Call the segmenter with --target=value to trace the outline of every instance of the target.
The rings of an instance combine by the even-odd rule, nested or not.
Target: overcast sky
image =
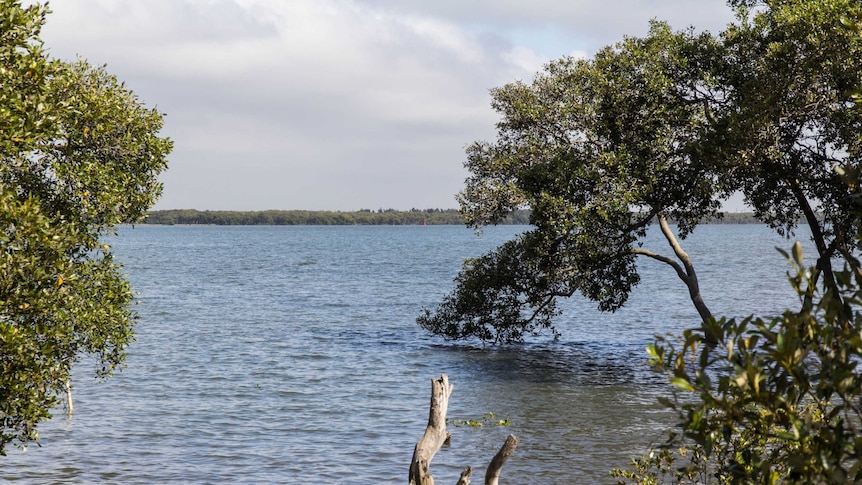
[[[455,208],[454,194],[464,186],[464,147],[475,139],[493,140],[497,116],[489,107],[488,89],[519,79],[529,81],[544,63],[565,55],[586,56],[626,35],[644,35],[651,18],[668,20],[674,28],[695,27],[717,33],[733,16],[723,0],[288,0],[55,0],[42,36],[54,56],[71,60],[78,54],[94,64],[104,64],[150,105],[167,114],[164,132],[176,142],[168,170],[162,177],[166,189],[156,209],[178,208],[256,210],[275,209],[348,210],[388,208]]]

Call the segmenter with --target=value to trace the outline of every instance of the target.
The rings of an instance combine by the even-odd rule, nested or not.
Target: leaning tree
[[[705,218],[716,216],[724,199],[740,192],[759,219],[787,236],[801,220],[810,226],[817,253],[816,279],[835,289],[834,257],[853,258],[859,244],[853,237],[852,195],[834,167],[857,164],[860,155],[858,135],[862,120],[849,95],[862,81],[859,68],[860,48],[853,33],[839,27],[839,17],[853,2],[807,2],[787,0],[753,10],[738,1],[739,20],[717,36],[688,30],[674,33],[665,23],[655,22],[646,38],[629,38],[584,60],[565,58],[551,63],[529,84],[517,82],[492,90],[494,108],[501,114],[496,141],[471,144],[465,165],[470,173],[459,199],[467,224],[476,228],[495,223],[516,208],[530,207],[532,229],[483,257],[466,261],[452,293],[433,311],[427,310],[417,321],[426,329],[450,339],[475,337],[494,342],[519,341],[525,334],[553,328],[557,300],[580,293],[608,312],[621,307],[638,281],[637,258],[649,257],[667,264],[680,278],[703,322],[714,318],[700,292],[695,266],[679,243]],[[657,223],[669,246],[665,253],[643,247],[643,237],[652,223]]]
[[[721,201],[736,190],[716,171],[701,146],[714,128],[712,107],[702,94],[703,90],[715,89],[713,77],[701,67],[723,50],[719,42],[711,35],[672,31],[667,24],[654,22],[647,38],[629,38],[587,60],[565,58],[550,64],[530,85],[518,82],[492,90],[494,108],[502,114],[496,142],[477,142],[469,147],[466,165],[471,174],[459,199],[467,224],[476,228],[495,223],[517,208],[530,207],[533,229],[485,256],[467,261],[456,281],[456,289],[434,312],[428,311],[418,321],[423,327],[451,339],[472,337],[499,342],[517,341],[527,333],[553,328],[552,319],[558,314],[557,299],[579,293],[597,302],[601,311],[620,309],[639,280],[637,258],[650,257],[671,266],[688,288],[691,299],[704,321],[712,316],[700,293],[694,265],[679,243],[705,217],[715,215]],[[648,226],[657,220],[673,254],[669,256],[641,247]],[[677,222],[678,234],[671,229],[670,220]]]
[[[630,38],[585,60],[564,59],[550,64],[531,84],[515,83],[493,90],[494,106],[502,115],[496,141],[472,144],[466,165],[471,174],[459,200],[469,225],[493,224],[516,207],[531,207],[533,229],[485,256],[466,262],[453,291],[436,310],[418,318],[421,326],[446,337],[509,341],[552,327],[556,300],[580,292],[604,310],[619,309],[638,280],[637,259],[645,256],[669,264],[684,283],[703,321],[673,341],[660,340],[649,348],[655,369],[667,373],[677,393],[662,401],[678,411],[680,420],[664,449],[636,461],[632,470],[614,472],[620,483],[836,483],[862,480],[862,380],[857,369],[862,355],[862,267],[858,259],[862,236],[862,111],[855,107],[862,84],[861,5],[857,0],[731,0],[738,19],[717,36],[673,31],[657,22],[644,39]],[[800,306],[768,318],[725,319],[713,317],[700,294],[695,271],[679,242],[706,216],[715,215],[723,199],[740,192],[760,220],[789,238],[800,221],[810,227],[815,264],[807,268],[799,243],[786,256],[792,267],[789,279]],[[650,251],[641,245],[647,226],[655,220],[670,246],[669,256]]]

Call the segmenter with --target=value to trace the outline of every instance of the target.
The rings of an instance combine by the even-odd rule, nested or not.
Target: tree
[[[714,143],[716,157],[723,160],[736,186],[743,192],[760,219],[783,232],[789,231],[801,217],[809,226],[818,254],[814,283],[822,276],[829,287],[838,295],[832,265],[834,255],[851,260],[858,243],[852,236],[856,221],[848,187],[835,170],[835,166],[859,164],[860,156],[860,111],[851,109],[853,88],[860,85],[860,46],[854,33],[838,27],[848,11],[859,12],[858,1],[822,1],[814,2],[788,1],[738,2],[741,6],[738,25],[731,26],[723,34],[727,51],[714,73],[725,86],[722,115],[722,138],[733,142],[724,144]],[[755,14],[745,8],[750,6],[760,7]]]
[[[139,222],[162,191],[156,176],[166,168],[166,159],[173,142],[158,136],[163,115],[145,105],[102,67],[94,67],[81,60],[69,64],[48,58],[38,36],[48,11],[42,4],[23,8],[17,0],[0,0],[0,158],[0,374],[0,415],[2,419],[0,454],[13,440],[23,444],[38,439],[37,424],[48,417],[69,380],[71,366],[85,353],[98,357],[97,376],[109,376],[124,360],[126,347],[133,339],[132,293],[109,249],[99,238],[112,233],[116,224]]]
[[[548,65],[530,86],[519,82],[492,90],[494,108],[503,115],[496,143],[478,142],[469,147],[466,167],[472,172],[458,201],[469,225],[476,227],[495,223],[512,211],[528,205],[534,229],[479,260],[468,261],[457,280],[458,287],[434,313],[427,311],[418,321],[423,327],[449,338],[475,337],[495,341],[517,341],[526,333],[551,328],[558,298],[572,296],[576,291],[597,302],[600,309],[612,311],[622,306],[639,279],[635,260],[642,255],[671,265],[688,288],[693,303],[705,321],[712,316],[701,296],[695,270],[667,221],[676,220],[683,239],[703,218],[715,215],[721,200],[734,192],[701,154],[700,143],[712,128],[709,103],[700,100],[698,88],[712,88],[713,80],[701,66],[703,56],[710,60],[721,47],[714,37],[689,31],[673,33],[667,24],[654,22],[647,38],[630,38],[598,52],[592,60],[561,59]],[[640,240],[656,218],[674,254],[671,258],[642,248]]]
[[[633,469],[613,472],[622,483],[838,483],[862,481],[862,380],[857,367],[862,358],[862,267],[858,259],[862,236],[862,159],[862,112],[857,107],[860,80],[859,2],[848,0],[736,0],[737,22],[716,37],[674,33],[656,23],[646,39],[629,39],[587,61],[554,62],[529,86],[514,84],[494,91],[495,106],[503,115],[496,144],[476,143],[467,154],[471,176],[462,197],[462,209],[478,227],[523,204],[533,208],[535,230],[464,267],[455,290],[436,311],[420,318],[420,324],[451,339],[473,336],[488,340],[517,340],[524,333],[549,327],[554,299],[580,291],[609,311],[621,305],[636,280],[635,256],[649,256],[672,265],[686,285],[701,317],[700,325],[684,332],[677,341],[660,339],[649,350],[654,367],[667,374],[677,393],[662,402],[677,410],[680,418],[665,447],[635,461]],[[676,218],[682,238],[727,194],[740,191],[761,220],[790,238],[800,219],[810,226],[816,253],[814,266],[805,267],[798,243],[786,257],[793,267],[789,280],[800,304],[777,317],[717,318],[699,305],[695,275],[666,221]],[[652,254],[637,245],[647,216],[656,218],[677,259]]]
[[[776,171],[797,170],[794,182],[777,187],[764,180],[755,201],[773,225],[795,209],[810,221],[818,258],[814,267],[805,267],[799,243],[785,257],[792,266],[788,281],[800,299],[800,308],[769,318],[721,319],[684,332],[677,344],[661,339],[650,347],[650,358],[657,371],[666,373],[679,390],[664,403],[678,412],[679,424],[662,451],[634,461],[633,470],[614,470],[621,483],[656,483],[661,479],[679,483],[846,483],[862,481],[862,381],[858,367],[862,354],[862,272],[857,256],[862,233],[862,174],[858,156],[862,133],[858,129],[858,80],[847,69],[858,70],[858,61],[849,63],[842,49],[857,53],[862,12],[858,3],[820,2],[814,7],[793,2],[766,2],[758,15],[727,36],[735,50],[745,43],[761,55],[749,73],[748,88],[736,91],[765,116],[738,125],[757,132],[771,132],[775,148],[756,146],[741,155],[764,159],[764,168]],[[780,85],[786,97],[807,100],[798,107],[756,91],[752,84],[777,75],[789,60],[792,82]],[[796,208],[770,205],[766,190],[784,190],[799,202]],[[849,38],[839,34],[838,22],[847,27]],[[789,144],[794,129],[801,140]],[[814,193],[816,204],[804,203]],[[799,81],[811,80],[807,88]]]
[[[806,2],[789,0],[770,2],[750,11],[751,2],[736,2],[740,20],[718,36],[672,31],[666,24],[654,22],[646,38],[628,38],[584,61],[565,58],[548,65],[530,85],[518,82],[492,90],[494,108],[502,114],[495,143],[477,142],[468,148],[466,166],[471,173],[458,200],[469,225],[480,228],[521,207],[530,207],[533,230],[480,259],[468,261],[456,280],[457,287],[434,312],[426,310],[418,324],[444,337],[507,341],[553,327],[557,299],[579,292],[610,312],[622,306],[638,280],[637,257],[649,257],[668,264],[678,274],[703,322],[714,319],[700,292],[695,267],[680,243],[705,217],[714,217],[723,199],[740,191],[759,219],[789,236],[801,218],[811,227],[819,257],[815,279],[834,286],[833,256],[852,257],[859,244],[852,237],[851,199],[833,166],[858,163],[860,112],[850,109],[852,88],[860,84],[859,47],[850,31],[836,28],[843,12],[859,8],[851,0]],[[671,248],[670,257],[642,247],[642,237],[655,220]],[[668,222],[677,222],[676,235]]]

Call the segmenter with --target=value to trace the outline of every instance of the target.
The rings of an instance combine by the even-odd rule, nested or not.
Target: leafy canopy
[[[653,367],[666,374],[675,392],[661,401],[678,412],[679,421],[663,447],[634,462],[631,469],[612,472],[620,483],[845,483],[862,481],[862,377],[862,266],[858,258],[862,236],[862,111],[857,106],[862,79],[861,4],[854,0],[734,0],[738,19],[717,36],[671,31],[665,24],[655,23],[647,38],[626,40],[583,61],[564,59],[550,64],[529,86],[518,82],[493,91],[495,108],[502,114],[497,141],[475,143],[468,151],[469,180],[461,197],[462,209],[474,227],[492,223],[516,207],[532,207],[534,229],[486,256],[468,262],[456,280],[457,286],[434,313],[427,311],[418,323],[445,337],[510,341],[551,326],[555,299],[579,291],[608,311],[620,307],[637,281],[636,258],[643,255],[666,263],[679,275],[703,321],[674,338],[661,338],[648,348]],[[800,220],[809,225],[816,253],[814,266],[805,266],[799,243],[785,257],[792,266],[788,279],[800,305],[776,317],[713,318],[700,294],[694,267],[677,238],[684,238],[702,218],[715,212],[722,198],[740,191],[761,220],[789,238]],[[667,257],[639,246],[647,224],[656,219],[673,255]],[[667,220],[678,221],[676,234]]]
[[[645,38],[628,38],[586,60],[564,58],[549,64],[530,84],[517,82],[492,90],[494,108],[501,114],[496,141],[471,144],[465,164],[470,173],[459,199],[468,224],[477,228],[495,223],[514,209],[530,207],[533,230],[478,260],[468,261],[456,280],[456,289],[433,311],[428,310],[417,320],[422,327],[447,338],[473,338],[501,342],[520,340],[526,334],[553,328],[557,300],[579,292],[609,312],[621,307],[638,281],[637,258],[647,257],[666,263],[679,277],[704,322],[714,318],[700,292],[696,269],[680,243],[704,218],[715,216],[723,200],[739,191],[754,209],[758,218],[788,236],[801,219],[811,227],[818,254],[814,280],[836,287],[831,260],[837,255],[851,258],[859,244],[852,236],[854,221],[850,192],[834,169],[836,165],[855,165],[860,159],[860,112],[851,109],[853,87],[862,85],[859,68],[860,50],[852,32],[838,27],[843,12],[859,6],[850,1],[789,1],[771,2],[750,10],[740,5],[738,21],[716,36],[689,30],[676,32],[656,21]],[[642,247],[644,233],[655,221],[665,237],[669,252]]]
[[[98,356],[97,375],[107,376],[124,361],[126,347],[133,339],[132,292],[108,246],[100,243],[99,237],[112,233],[115,224],[138,222],[162,191],[156,176],[166,168],[166,157],[173,146],[170,140],[157,136],[163,125],[163,115],[144,106],[137,97],[102,67],[94,67],[81,60],[67,64],[48,57],[38,36],[48,10],[42,5],[23,7],[18,0],[0,0],[0,209],[0,420],[0,453],[5,453],[6,445],[16,440],[23,444],[38,439],[37,424],[48,417],[69,380],[71,366],[83,353]]]
[[[631,38],[600,51],[590,60],[561,59],[548,65],[530,85],[517,82],[492,91],[494,108],[502,114],[496,143],[478,142],[468,148],[466,167],[472,172],[459,199],[468,224],[476,227],[497,222],[514,209],[530,207],[533,230],[477,261],[468,261],[457,281],[458,287],[434,313],[428,311],[418,322],[425,328],[449,338],[475,337],[493,341],[517,341],[526,333],[552,327],[556,300],[579,292],[598,303],[601,310],[616,310],[625,303],[632,288],[640,281],[635,260],[640,255],[657,258],[673,265],[696,288],[695,276],[683,267],[688,257],[681,252],[677,262],[640,248],[640,240],[655,217],[677,219],[683,238],[702,218],[715,215],[720,200],[732,193],[701,155],[699,143],[710,127],[707,105],[698,99],[698,90],[715,82],[699,68],[701,59],[720,48],[710,35],[671,31],[668,25],[654,21],[648,38]],[[496,293],[478,290],[500,286]]]

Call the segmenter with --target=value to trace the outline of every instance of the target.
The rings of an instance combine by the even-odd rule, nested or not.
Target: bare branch
[[[432,379],[432,391],[428,425],[422,437],[415,447],[409,473],[409,485],[433,485],[434,481],[430,473],[430,463],[433,457],[449,436],[446,426],[446,417],[448,406],[448,401],[454,387],[448,383],[448,375],[442,374],[440,378]]]
[[[670,228],[666,218],[663,214],[659,214],[658,219],[663,234],[677,257],[683,264],[687,278],[683,280],[688,287],[690,298],[696,309],[704,322],[711,320],[713,316],[703,300],[700,293],[698,281],[694,267],[688,254],[684,251]]]
[[[470,485],[470,480],[472,473],[472,467],[467,466],[462,472],[458,481],[455,485]]]
[[[672,266],[681,280],[687,284],[688,284],[688,277],[685,273],[684,269],[675,261],[670,258],[648,250],[642,249],[631,249],[633,254],[646,256]]]
[[[511,455],[518,444],[518,438],[510,434],[499,451],[494,457],[488,467],[485,477],[485,485],[497,485],[500,474],[503,466]]]

